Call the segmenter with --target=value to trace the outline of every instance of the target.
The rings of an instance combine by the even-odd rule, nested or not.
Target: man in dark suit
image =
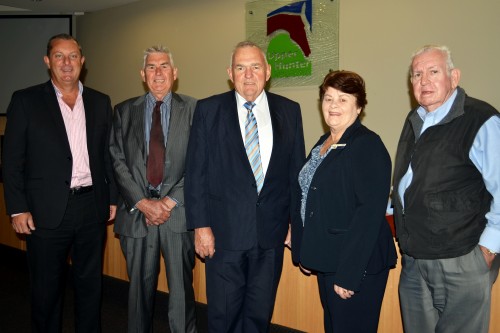
[[[199,101],[196,108],[189,142],[186,166],[186,201],[188,228],[195,228],[195,249],[197,254],[206,260],[206,279],[209,333],[267,332],[272,315],[275,298],[282,268],[284,244],[290,244],[289,219],[292,203],[291,186],[296,180],[305,155],[300,105],[283,97],[264,91],[265,84],[270,79],[271,69],[262,50],[252,42],[241,42],[235,48],[228,74],[234,85],[234,90]]]
[[[112,112],[109,96],[83,86],[78,78],[85,60],[78,42],[71,36],[62,33],[49,39],[44,60],[50,72],[51,80],[46,83],[15,92],[7,112],[8,118],[5,134],[3,162],[3,177],[7,211],[12,217],[12,226],[17,233],[26,235],[27,255],[31,281],[32,326],[34,332],[61,332],[62,296],[66,279],[65,270],[69,256],[72,262],[75,293],[76,332],[100,332],[100,308],[103,246],[106,232],[106,221],[113,219],[116,211],[116,194],[108,146]]]
[[[187,231],[184,206],[184,186],[185,158],[192,118],[196,102],[194,98],[174,93],[171,89],[177,77],[177,69],[174,64],[171,52],[163,46],[156,46],[145,50],[144,63],[141,75],[149,90],[147,94],[124,101],[115,107],[110,149],[120,196],[114,231],[120,235],[120,243],[127,262],[127,269],[130,282],[128,332],[146,333],[152,331],[153,307],[160,265],[160,251],[164,258],[169,294],[169,308],[168,312],[170,331],[179,333],[196,332],[193,281],[194,254],[193,231]]]

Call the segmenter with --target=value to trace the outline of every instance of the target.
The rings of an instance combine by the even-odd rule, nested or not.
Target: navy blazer
[[[297,178],[298,172],[304,160],[305,153],[300,106],[295,102],[266,91],[272,124],[273,136],[273,146],[270,161],[261,192],[257,194],[255,180],[246,153],[238,119],[235,90],[198,101],[195,111],[187,152],[185,186],[185,198],[188,229],[211,227],[215,237],[215,247],[230,250],[246,250],[258,244],[265,249],[282,246],[288,229],[292,198],[291,189]]]
[[[385,213],[390,189],[391,173],[391,164],[390,157],[379,136],[362,125],[358,119],[345,132],[338,143],[347,145],[331,150],[316,170],[308,192],[304,228],[298,211],[294,216],[292,227],[292,252],[294,261],[299,262],[305,267],[322,273],[335,273],[336,284],[349,290],[358,291],[365,274],[374,274],[395,264],[397,256],[390,228],[385,219]],[[320,138],[315,147],[322,144],[331,133],[327,133]],[[301,199],[301,189],[296,187],[297,201]]]
[[[56,228],[62,221],[68,200],[72,171],[72,156],[63,118],[51,80],[45,83],[15,92],[8,109],[3,155],[3,174],[5,197],[8,214],[27,212],[32,214],[35,225],[46,228]],[[116,204],[117,197],[108,145],[111,123],[112,111],[109,96],[84,86],[82,96],[85,110],[87,145],[98,220],[104,222],[109,219],[109,204]]]

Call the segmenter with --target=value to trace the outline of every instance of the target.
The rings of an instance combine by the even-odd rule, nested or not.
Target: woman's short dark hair
[[[354,72],[342,70],[338,70],[336,71],[330,71],[325,77],[322,84],[319,87],[320,100],[322,101],[327,90],[330,87],[340,91],[344,93],[350,94],[356,97],[356,103],[363,111],[367,103],[365,87],[365,82],[361,76]]]

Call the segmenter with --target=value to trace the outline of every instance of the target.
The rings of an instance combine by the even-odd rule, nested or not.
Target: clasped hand
[[[138,202],[136,206],[145,216],[147,225],[160,225],[166,222],[170,217],[171,211],[175,206],[175,201],[168,197],[164,197],[164,198],[160,200],[148,199],[143,199]]]

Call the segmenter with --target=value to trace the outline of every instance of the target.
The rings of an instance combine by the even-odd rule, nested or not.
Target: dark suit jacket
[[[367,129],[358,120],[347,129],[339,142],[347,145],[343,148],[333,149],[317,168],[308,192],[304,228],[299,214],[294,214],[292,229],[292,252],[294,261],[299,262],[307,268],[326,273],[336,273],[336,284],[349,290],[358,291],[365,273],[370,274],[377,273],[395,264],[396,260],[395,247],[390,229],[384,218],[390,189],[391,171],[391,163],[389,155],[379,136]],[[331,133],[328,133],[321,137],[315,146],[322,144]],[[296,195],[300,201],[301,191],[297,188]]]
[[[146,173],[147,149],[145,143],[144,118],[146,94],[120,103],[115,108],[113,124],[113,131],[110,141],[110,148],[117,182],[120,194],[118,209],[114,229],[116,233],[129,237],[139,238],[147,236],[147,227],[142,213],[138,210],[133,208],[140,199],[149,197],[146,190],[148,185]],[[178,201],[178,205],[171,213],[167,225],[173,232],[186,232],[186,228],[184,204],[184,186],[185,158],[192,119],[196,102],[194,98],[173,93],[166,149],[164,177],[161,190],[161,197],[168,196]]]
[[[257,194],[255,181],[244,146],[238,118],[235,92],[234,90],[199,101],[196,108],[188,148],[186,170],[186,199],[188,228],[210,227],[215,235],[215,247],[231,250],[246,250],[258,244],[265,249],[282,246],[288,229],[290,210],[292,200],[291,187],[296,180],[299,169],[303,162],[305,154],[300,106],[295,102],[280,96],[267,92],[273,132],[273,146],[270,161],[261,192]]]
[[[72,170],[72,156],[62,115],[52,83],[48,82],[15,92],[13,96],[7,112],[8,119],[5,134],[3,157],[3,173],[5,197],[8,214],[31,212],[36,226],[47,228],[56,228],[62,221],[68,199]],[[82,95],[85,109],[88,154],[96,204],[97,218],[105,223],[109,218],[109,204],[116,204],[116,194],[108,146],[112,112],[109,96],[84,86]]]

